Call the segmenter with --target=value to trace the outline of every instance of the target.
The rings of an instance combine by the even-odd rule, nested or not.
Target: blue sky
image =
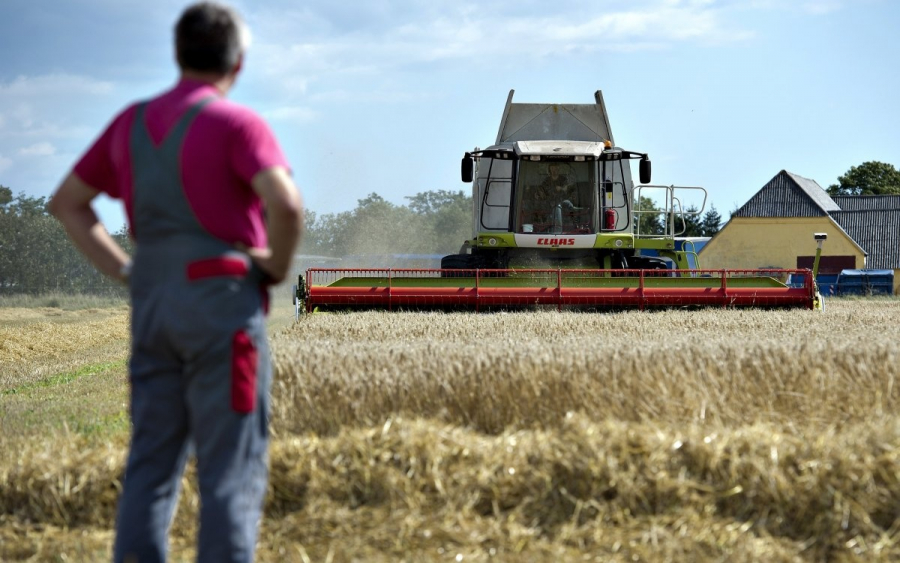
[[[592,103],[594,90],[602,89],[617,145],[651,154],[655,183],[705,187],[712,202],[725,217],[782,169],[816,180],[825,188],[852,166],[874,159],[900,166],[900,38],[900,2],[889,0],[641,0],[621,2],[579,0],[499,2],[393,0],[234,1],[254,34],[244,72],[230,97],[254,108],[268,120],[282,143],[308,207],[319,214],[350,210],[371,191],[397,204],[423,191],[470,189],[459,181],[459,161],[464,151],[493,143],[509,89],[520,102]],[[132,101],[168,89],[177,77],[171,46],[172,25],[188,1],[127,2],[119,0],[1,0],[0,9],[0,183],[18,192],[47,197],[114,113]],[[117,203],[103,200],[96,207],[110,230],[119,229],[124,219]]]

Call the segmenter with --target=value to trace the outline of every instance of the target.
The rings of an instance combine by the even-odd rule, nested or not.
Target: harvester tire
[[[628,267],[633,269],[654,270],[660,270],[660,273],[646,274],[648,275],[667,276],[668,264],[660,258],[635,256],[628,259]]]
[[[441,277],[469,277],[475,274],[471,271],[473,267],[472,255],[466,254],[454,254],[445,256],[441,260]],[[452,270],[459,270],[457,273]]]

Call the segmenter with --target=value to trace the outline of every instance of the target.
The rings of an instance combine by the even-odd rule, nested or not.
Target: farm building
[[[701,249],[700,256],[703,268],[812,268],[816,248],[813,233],[825,232],[829,237],[824,246],[819,271],[820,275],[836,277],[843,269],[893,270],[893,291],[900,294],[900,196],[830,196],[816,181],[782,170],[732,215],[731,220]]]

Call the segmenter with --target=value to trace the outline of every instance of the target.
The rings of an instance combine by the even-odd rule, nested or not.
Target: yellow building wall
[[[829,235],[823,246],[823,256],[856,256],[856,268],[865,268],[864,252],[828,217],[764,218],[734,217],[705,246],[699,254],[701,268],[710,269],[781,268],[796,269],[798,256],[814,256],[816,252],[816,242],[813,235],[819,231]],[[897,281],[895,274],[895,289]]]

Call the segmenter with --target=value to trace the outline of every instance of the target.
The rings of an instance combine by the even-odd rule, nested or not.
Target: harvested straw
[[[885,425],[852,425],[829,430],[812,439],[763,424],[711,432],[707,424],[674,429],[645,423],[597,422],[573,413],[553,430],[509,430],[493,436],[428,420],[388,419],[381,427],[344,430],[333,437],[301,436],[276,440],[272,448],[271,487],[262,535],[261,561],[302,560],[298,545],[310,560],[384,560],[446,560],[462,553],[464,560],[550,560],[554,558],[594,560],[756,560],[774,561],[854,559],[891,561],[899,557],[900,418]],[[3,510],[22,529],[30,521],[72,530],[69,535],[108,529],[119,467],[109,460],[111,448],[95,445],[56,466],[48,458],[30,454],[4,476]],[[180,514],[174,530],[176,546],[188,546],[195,528]]]
[[[0,390],[31,384],[53,375],[85,363],[88,355],[93,362],[121,359],[127,351],[129,339],[129,316],[126,308],[111,309],[76,311],[63,311],[56,309],[41,309],[37,319],[21,313],[31,311],[27,309],[1,310],[0,319]]]

